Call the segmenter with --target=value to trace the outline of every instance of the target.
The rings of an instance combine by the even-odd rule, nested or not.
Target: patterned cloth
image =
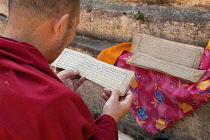
[[[206,103],[210,98],[210,48],[204,51],[199,69],[206,70],[206,72],[202,79],[197,83],[193,83],[189,82],[158,72],[151,70],[141,68],[126,64],[126,60],[132,55],[132,53],[126,52],[119,57],[116,63],[118,67],[135,71],[135,80],[131,83],[130,89],[135,96],[134,101],[132,105],[131,110],[137,121],[139,125],[151,134],[155,134],[171,125],[181,118],[194,111]]]

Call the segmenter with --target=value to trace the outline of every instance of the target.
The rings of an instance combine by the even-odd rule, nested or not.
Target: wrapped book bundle
[[[114,64],[119,67],[134,71],[135,75],[134,79],[130,86],[130,90],[134,93],[134,100],[131,109],[133,115],[139,125],[151,134],[155,134],[170,126],[185,116],[193,112],[206,103],[210,98],[210,42],[207,48],[204,49],[200,47],[176,42],[144,34],[134,34],[133,42],[120,44],[104,50],[99,54],[98,59],[110,64]],[[113,54],[117,49],[116,53],[121,52],[121,54],[117,57]],[[114,62],[107,61],[112,59]]]

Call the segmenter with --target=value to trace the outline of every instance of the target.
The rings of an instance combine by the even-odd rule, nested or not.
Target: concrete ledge
[[[128,15],[133,15],[139,11],[140,11],[144,14],[146,18],[160,19],[164,20],[168,20],[189,22],[200,23],[205,22],[209,22],[210,20],[210,14],[209,10],[203,10],[188,8],[181,8],[169,6],[148,5],[146,4],[130,4],[119,2],[112,2],[93,0],[82,0],[81,3],[83,9],[87,9],[91,11],[95,10],[106,11],[111,11],[113,12],[122,14],[125,13]]]
[[[134,139],[125,134],[119,131],[118,133],[119,139],[120,140],[132,140]]]
[[[99,40],[95,40],[90,38],[78,36],[76,36],[73,41],[72,41],[68,47],[69,48],[73,50],[74,50],[88,54],[94,57],[97,57],[98,55],[102,50],[115,45],[118,43],[113,43],[105,41]]]
[[[8,18],[7,20],[7,17],[4,15],[0,14],[0,35],[2,35],[6,26]]]
[[[209,5],[210,7],[210,1],[208,0],[187,0],[189,1],[185,0],[187,1],[183,0],[105,0],[108,1],[116,2],[118,1],[126,3],[133,3],[146,4],[144,3],[152,5],[158,5],[179,6],[183,5],[188,6],[201,7],[205,7],[210,8]]]
[[[2,14],[8,16],[8,0],[0,0],[0,14]]]

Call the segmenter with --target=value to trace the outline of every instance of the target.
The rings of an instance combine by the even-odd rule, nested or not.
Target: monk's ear
[[[64,14],[66,15],[63,15],[59,17],[57,17],[54,23],[53,28],[53,32],[54,30],[55,35],[59,37],[59,36],[63,36],[63,35],[66,31],[68,25],[69,19],[69,14]]]

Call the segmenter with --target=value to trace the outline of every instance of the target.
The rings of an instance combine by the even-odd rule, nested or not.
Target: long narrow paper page
[[[69,70],[79,70],[81,76],[86,76],[86,78],[110,90],[117,89],[121,90],[122,96],[125,95],[129,85],[131,82],[134,76],[134,72],[129,70],[127,70],[110,65],[100,61],[88,55],[71,50],[67,49],[65,49],[52,65],[58,67]]]
[[[132,50],[131,48],[132,53],[136,53],[134,52],[139,51],[150,56],[163,60],[174,63],[189,67],[190,68],[198,69],[200,62],[204,49],[201,47],[191,45],[172,41],[156,37],[145,34],[135,34],[134,37],[132,45]]]
[[[150,69],[168,74],[185,80],[190,81],[195,83],[199,81],[202,76],[204,75],[205,71],[203,70],[198,70],[186,67],[187,66],[183,66],[176,64],[172,63],[162,60],[152,57],[140,52],[136,53],[132,56],[132,57],[128,59],[126,63],[127,63],[131,65],[136,65],[134,66]]]

